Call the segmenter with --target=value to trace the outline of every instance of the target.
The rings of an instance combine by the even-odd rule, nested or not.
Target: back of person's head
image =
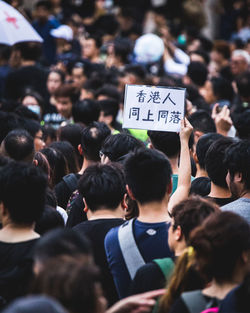
[[[46,312],[51,313],[66,313],[66,311],[56,300],[46,296],[42,295],[38,295],[36,296],[31,296],[20,298],[14,301],[8,306],[4,309],[3,313],[42,313]]]
[[[76,313],[82,313],[83,311],[87,313],[99,312],[104,312],[106,307],[99,308],[104,300],[98,292],[97,285],[99,281],[99,272],[97,268],[94,264],[89,264],[84,257],[82,259],[79,255],[77,258],[63,255],[51,260],[47,263],[41,271],[36,277],[33,284],[32,293],[35,294],[42,294],[50,296],[60,302],[69,312]]]
[[[140,148],[141,148],[145,147],[144,143],[132,136],[128,134],[122,133],[114,135],[112,135],[108,136],[105,140],[102,146],[101,151],[104,155],[108,157],[111,162],[122,162],[127,157],[128,153],[132,152]]]
[[[0,111],[0,143],[2,142],[4,138],[8,135],[9,132],[17,128],[21,127],[18,117],[18,116],[12,113],[8,113],[6,112]]]
[[[107,125],[103,123],[95,122],[92,123],[92,124],[82,130],[81,137],[81,147],[83,155],[87,160],[98,161],[100,161],[99,151],[101,150],[101,147],[103,143],[107,136],[109,136],[111,132]]]
[[[237,134],[240,139],[250,139],[250,109],[246,109],[246,110],[241,111],[243,112],[235,113],[233,116],[233,123],[237,131]]]
[[[124,166],[125,172],[126,181],[134,197],[139,203],[143,204],[148,202],[157,201],[162,201],[167,192],[171,194],[170,186],[171,188],[171,176],[172,172],[170,163],[166,156],[162,153],[156,150],[150,149],[140,149],[129,156],[126,161]]]
[[[51,187],[53,187],[62,180],[63,177],[68,174],[68,170],[67,163],[63,154],[58,150],[48,147],[50,148],[45,148],[39,151],[44,155],[45,155],[49,163],[50,169],[50,183]]]
[[[226,150],[225,159],[225,161],[224,159],[226,169],[229,171],[230,176],[230,180],[233,180],[235,174],[240,173],[242,176],[242,181],[245,185],[245,189],[250,190],[250,140],[241,140],[239,141],[234,143]]]
[[[223,58],[229,60],[231,56],[231,51],[229,43],[225,41],[221,40],[216,40],[214,43],[213,48],[212,50],[217,52],[223,56]]]
[[[0,201],[8,211],[12,223],[28,225],[32,224],[40,218],[44,209],[46,188],[47,186],[47,178],[41,170],[33,165],[28,165],[24,163],[12,162],[1,168],[0,173]]]
[[[196,148],[196,153],[199,165],[201,169],[205,169],[205,157],[208,150],[211,145],[214,142],[219,139],[224,137],[222,135],[215,133],[207,133],[200,137],[197,143]]]
[[[125,74],[130,74],[134,75],[137,79],[143,82],[146,78],[146,71],[144,67],[140,65],[127,65],[125,68]]]
[[[188,194],[193,195],[198,195],[204,197],[208,195],[210,193],[211,189],[211,182],[210,178],[203,176],[204,177],[199,177],[195,179],[191,182],[190,193]]]
[[[239,94],[241,98],[247,101],[250,101],[250,87],[249,89],[250,81],[250,73],[249,71],[245,71],[237,77],[236,82],[237,87],[238,91]]]
[[[227,168],[224,162],[225,154],[227,148],[233,143],[233,139],[228,137],[224,137],[215,141],[209,148],[206,154],[205,161],[205,168],[211,181],[216,185],[223,188],[227,188],[226,178],[227,174]]]
[[[48,232],[38,241],[35,247],[34,254],[35,266],[39,271],[47,261],[53,258],[63,255],[69,255],[75,257],[79,255],[83,255],[90,256],[91,254],[91,247],[89,241],[85,237],[80,235],[72,229],[64,228],[58,228],[60,229],[55,229]]]
[[[121,169],[118,165],[112,164],[96,164],[87,168],[80,179],[78,185],[78,189],[81,194],[84,198],[89,209],[94,212],[100,209],[104,209],[115,210],[121,203],[126,192],[124,175]]]
[[[234,96],[234,91],[231,82],[222,77],[212,77],[211,80],[212,87],[214,95],[218,100],[227,100],[232,101]]]
[[[35,136],[36,136],[38,132],[42,130],[42,128],[39,122],[37,121],[25,118],[23,119],[21,119],[21,124],[24,129],[27,130],[32,137],[35,138]]]
[[[209,132],[215,133],[216,131],[216,127],[214,122],[212,118],[206,111],[202,110],[198,110],[190,115],[189,120],[194,129],[194,131],[197,130],[204,133],[211,133]]]
[[[235,278],[235,271],[237,266],[243,266],[242,253],[250,250],[250,225],[242,217],[232,212],[225,212],[216,213],[208,217],[206,221],[199,227],[195,229],[191,235],[190,242],[195,252],[195,258],[198,264],[199,269],[202,275],[209,281],[214,278],[218,283],[227,282],[233,282]]]
[[[21,161],[30,163],[33,161],[34,153],[34,141],[30,134],[26,131],[21,129],[17,129],[10,132],[5,138],[2,144],[2,152],[7,156],[17,161]]]
[[[175,230],[179,225],[185,239],[188,245],[190,234],[193,229],[198,226],[212,213],[219,212],[219,208],[216,204],[211,201],[202,198],[197,196],[192,196],[177,204],[172,210],[171,215],[173,219],[174,223],[172,223],[172,226]]]
[[[70,142],[75,149],[76,151],[78,148],[78,146],[81,142],[81,132],[83,128],[80,124],[69,124],[62,127],[60,127],[57,133],[58,135],[58,139],[61,141],[66,141]]]
[[[35,231],[42,236],[43,235],[49,231],[58,228],[63,228],[64,226],[64,220],[60,213],[53,207],[47,206],[45,206],[45,208],[41,217],[36,223],[35,227]]]
[[[88,99],[83,99],[83,100],[76,102],[72,109],[72,115],[75,123],[82,123],[87,126],[91,123],[98,120],[100,113],[100,107],[98,103],[94,100]]]
[[[58,150],[63,154],[65,159],[67,163],[68,169],[70,173],[76,173],[79,171],[79,167],[76,153],[73,146],[67,141],[56,141],[51,144],[50,147],[56,150]]]
[[[39,57],[40,58],[42,50],[41,47],[41,43],[35,42],[31,42],[21,42],[14,45],[13,48],[14,51],[19,51],[21,58],[26,61],[38,61]]]
[[[115,100],[120,101],[121,97],[120,93],[114,85],[108,84],[106,84],[104,85],[96,91],[95,96],[97,100],[103,100],[105,98],[110,98]]]
[[[207,79],[208,71],[206,65],[200,62],[191,62],[188,66],[187,74],[194,84],[200,87],[202,87]]]
[[[164,153],[167,157],[171,158],[175,158],[179,156],[180,150],[180,139],[178,134],[174,132],[150,131],[148,131],[148,135],[152,144],[154,148]]]

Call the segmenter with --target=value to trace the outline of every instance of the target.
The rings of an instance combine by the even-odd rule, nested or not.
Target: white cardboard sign
[[[180,132],[180,122],[184,115],[185,93],[186,90],[183,88],[146,86],[144,85],[126,85],[125,90],[123,124],[123,128],[129,128],[150,130]]]

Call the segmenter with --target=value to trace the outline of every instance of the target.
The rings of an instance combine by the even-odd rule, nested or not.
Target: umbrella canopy
[[[16,43],[25,41],[29,41],[44,42],[40,35],[36,32],[29,22],[23,17],[24,16],[11,6],[1,0],[0,1],[0,44],[12,45]]]

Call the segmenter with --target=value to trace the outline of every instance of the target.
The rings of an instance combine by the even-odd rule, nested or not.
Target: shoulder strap
[[[173,272],[174,268],[174,263],[172,259],[170,258],[163,258],[161,259],[154,259],[153,262],[157,264],[161,270],[163,274],[166,279],[166,280],[170,280],[169,279]]]
[[[71,192],[75,191],[77,188],[78,181],[75,174],[74,173],[70,173],[72,174],[69,174],[63,177],[63,181],[64,181]]]
[[[207,308],[207,302],[201,292],[201,290],[194,290],[196,291],[191,291],[182,293],[181,296],[182,299],[187,307],[189,311],[189,313],[197,313]]]
[[[121,251],[126,265],[131,279],[133,279],[138,269],[145,264],[145,262],[136,244],[133,232],[133,223],[134,219],[131,219],[131,220],[124,224],[119,227],[118,234],[118,238],[120,246]]]

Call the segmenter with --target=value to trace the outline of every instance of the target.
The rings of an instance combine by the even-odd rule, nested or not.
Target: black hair
[[[30,42],[22,42],[18,43],[13,46],[13,50],[16,51],[14,50],[20,51],[21,57],[22,59],[32,61],[38,61],[39,57],[40,58],[42,51],[42,47],[41,43],[36,42],[32,42],[28,41]]]
[[[120,134],[111,135],[106,138],[102,146],[101,150],[104,155],[108,157],[110,161],[115,162],[124,160],[124,159],[128,154],[129,153],[141,148],[145,147],[145,146],[143,142],[128,134],[124,133],[120,133]]]
[[[211,145],[214,142],[218,139],[223,138],[223,136],[217,133],[207,133],[200,137],[197,143],[196,147],[196,151],[198,162],[201,168],[201,169],[205,169],[205,157],[208,150]]]
[[[129,57],[132,52],[132,44],[130,40],[126,38],[119,38],[114,41],[114,53],[116,57],[120,57],[122,62],[125,64],[128,64],[129,62]]]
[[[40,150],[41,153],[45,155],[49,163],[50,167],[50,181],[51,187],[53,187],[61,181],[64,176],[68,174],[68,170],[66,161],[64,155],[58,150],[48,147],[50,148],[44,148]]]
[[[96,161],[100,161],[99,151],[101,150],[101,147],[106,137],[110,135],[112,133],[111,132],[107,125],[103,123],[98,122],[94,122],[82,130],[81,137],[81,146],[83,153],[84,157],[89,160]]]
[[[47,188],[47,178],[41,170],[37,167],[23,163],[16,162],[12,162],[1,168],[0,173],[0,202],[2,202],[8,211],[12,222],[18,224],[29,225],[37,221],[40,217],[44,209],[46,188]]]
[[[87,205],[91,211],[96,211],[103,208],[111,210],[115,210],[121,203],[126,192],[124,175],[121,169],[117,165],[113,164],[97,164],[87,168],[84,172],[78,183],[78,189],[81,194],[85,199]]]
[[[208,195],[210,193],[211,189],[211,182],[210,178],[206,177],[198,177],[191,182],[190,195],[198,195],[204,197]]]
[[[0,60],[8,61],[10,57],[11,51],[11,47],[7,45],[3,44],[0,44]]]
[[[209,62],[210,62],[210,58],[208,53],[204,50],[200,49],[190,52],[190,55],[195,54],[196,54],[202,57],[207,66],[208,66]]]
[[[18,105],[13,112],[19,116],[21,121],[24,117],[24,119],[34,120],[32,121],[38,122],[40,121],[40,117],[36,113],[32,111],[27,107],[23,105]]]
[[[237,134],[240,139],[250,139],[250,109],[247,109],[242,112],[238,113],[235,113],[233,116],[233,123],[237,131]]]
[[[199,62],[190,62],[189,66],[188,64],[187,76],[189,76],[193,83],[200,87],[204,85],[207,79],[208,72],[207,68],[203,63]]]
[[[150,149],[140,149],[129,156],[126,161],[124,166],[125,172],[126,182],[131,190],[136,200],[141,204],[153,201],[161,201],[164,197],[167,191],[167,187],[171,184],[171,175],[172,173],[171,166],[166,156],[162,153],[156,150]]]
[[[225,154],[227,148],[233,143],[233,139],[228,137],[222,137],[224,138],[217,139],[209,148],[206,154],[205,161],[205,168],[207,172],[209,177],[214,184],[219,186],[223,188],[227,188],[226,178],[227,172],[227,168],[224,162]]]
[[[57,133],[55,129],[56,128],[52,128],[54,127],[48,124],[44,124],[46,125],[42,126],[43,138],[45,142],[46,142],[49,137],[50,137],[51,141],[56,141],[57,137]]]
[[[102,44],[102,40],[100,36],[97,34],[91,34],[85,38],[87,39],[85,40],[92,39],[95,41],[95,44],[98,49],[101,48]]]
[[[234,91],[231,82],[221,77],[213,77],[212,79],[211,77],[211,82],[214,95],[215,95],[218,100],[226,99],[227,100],[232,101],[234,96]]]
[[[19,128],[21,127],[20,122],[18,116],[12,113],[10,113],[4,112],[0,110],[0,144],[9,132],[17,128]]]
[[[179,155],[180,151],[180,138],[178,134],[174,132],[151,131],[150,131],[147,131],[148,135],[151,141],[154,148],[159,150],[164,153],[167,157],[171,158],[176,157]]]
[[[102,15],[95,21],[94,26],[96,29],[100,30],[102,34],[108,34],[113,35],[117,32],[119,28],[119,24],[114,15],[112,14],[104,14],[106,15]]]
[[[76,173],[79,171],[79,167],[76,153],[74,147],[67,141],[56,141],[58,142],[53,142],[50,146],[50,147],[60,151],[64,156],[66,160],[69,172],[72,173]]]
[[[106,116],[112,116],[113,118],[111,125],[113,126],[116,120],[116,117],[118,113],[119,109],[119,102],[113,99],[105,99],[107,100],[102,100],[98,101],[98,103],[100,106],[101,111],[103,111],[105,117]]]
[[[27,96],[31,96],[35,98],[42,110],[44,110],[45,102],[44,104],[44,99],[40,93],[35,90],[34,90],[31,88],[26,88],[24,91],[20,100],[22,102],[25,97]]]
[[[55,73],[59,75],[62,83],[64,83],[65,79],[65,73],[62,71],[58,69],[53,69],[49,71],[48,76],[52,73]]]
[[[113,99],[117,101],[120,101],[121,97],[121,95],[117,88],[113,85],[109,84],[105,84],[96,91],[95,95],[96,99],[101,95],[107,96],[107,98],[109,98]]]
[[[24,130],[20,129],[17,129],[12,131],[5,137],[4,142],[4,149],[7,155],[8,156],[13,159],[17,161],[32,162],[34,155],[34,140],[28,132]]]
[[[229,147],[226,151],[225,158],[225,166],[228,171],[229,171],[231,179],[233,179],[235,174],[238,172],[242,174],[242,180],[245,185],[245,187],[248,191],[250,188],[250,140],[241,140],[237,142],[236,142]]]
[[[250,100],[250,87],[249,89],[250,83],[250,73],[249,71],[245,71],[236,78],[236,82],[239,95],[242,97]]]
[[[125,70],[125,74],[128,73],[130,73],[134,75],[143,81],[145,80],[146,76],[146,71],[144,67],[140,65],[131,65],[131,64],[126,66],[124,72]]]
[[[195,131],[195,130],[200,131],[204,133],[216,132],[216,127],[214,122],[211,116],[206,111],[202,110],[198,110],[190,115],[189,120]]]
[[[35,227],[35,231],[41,235],[43,235],[49,231],[56,228],[63,228],[64,226],[64,220],[60,213],[54,208],[46,205],[42,215],[38,221],[36,223]]]
[[[48,10],[49,12],[52,8],[52,6],[50,1],[45,0],[41,0],[39,1],[35,4],[35,8],[42,7]]]
[[[72,109],[72,115],[75,123],[82,123],[87,126],[88,125],[93,122],[98,120],[100,113],[100,108],[99,104],[95,101],[91,99],[85,99],[75,103]]]
[[[27,118],[23,119],[22,118],[21,123],[23,128],[28,131],[30,135],[31,135],[34,139],[36,135],[41,129],[42,131],[42,128],[40,124],[39,123],[39,122],[29,119],[25,119]]]
[[[35,260],[38,260],[40,262],[45,262],[50,259],[57,257],[61,255],[65,255],[76,256],[82,254],[87,254],[87,255],[91,254],[91,249],[90,244],[87,238],[78,234],[77,232],[71,229],[57,229],[48,232],[38,241],[35,247],[34,254]]]

